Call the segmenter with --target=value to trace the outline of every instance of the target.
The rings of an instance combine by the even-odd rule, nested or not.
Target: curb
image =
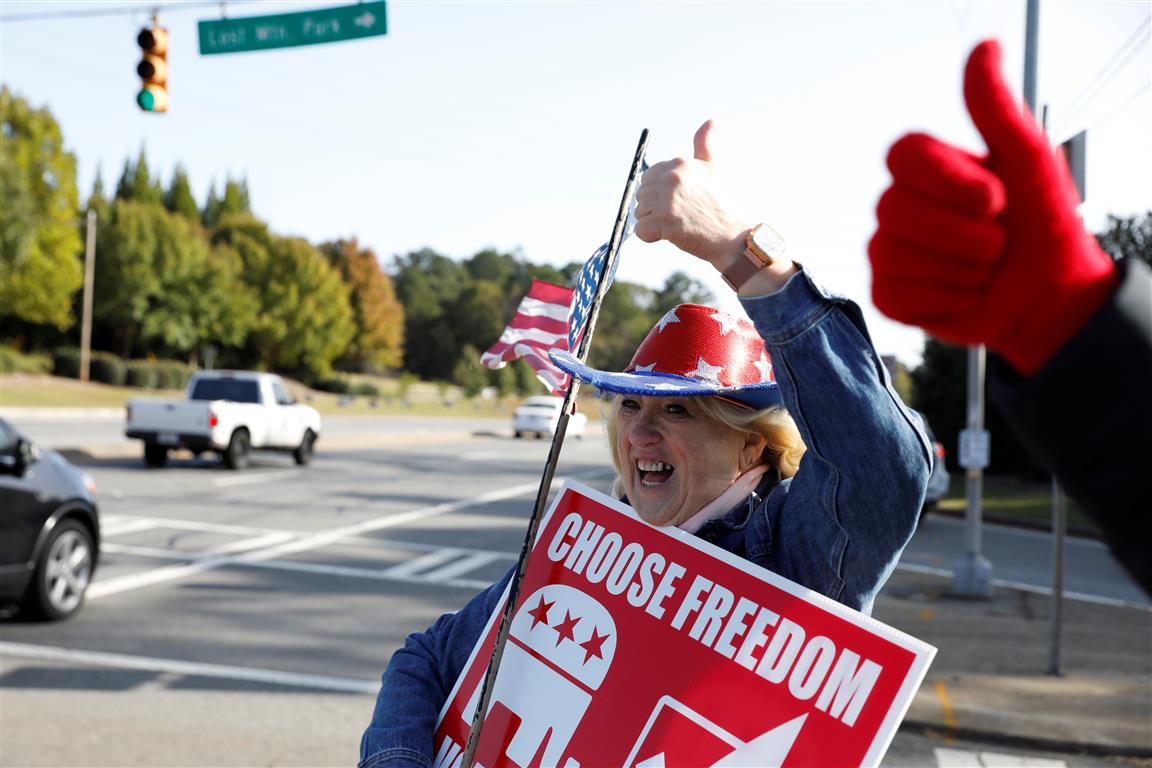
[[[1152,749],[1120,745],[1043,738],[976,729],[951,726],[933,722],[905,719],[900,725],[899,730],[909,730],[925,736],[939,736],[960,741],[972,741],[995,745],[1031,750],[1078,754],[1095,757],[1116,757],[1152,759]]]

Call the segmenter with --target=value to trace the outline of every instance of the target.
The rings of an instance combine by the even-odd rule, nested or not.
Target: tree
[[[325,243],[319,248],[329,262],[341,275],[350,292],[350,301],[356,330],[352,340],[338,361],[339,366],[346,369],[377,372],[387,368],[398,368],[403,361],[404,310],[397,298],[393,280],[382,271],[378,259],[372,250],[360,248],[356,239]]]
[[[161,235],[163,208],[120,198],[112,204],[110,218],[98,228],[93,313],[94,320],[103,326],[118,340],[120,355],[127,357],[131,355],[141,333],[143,322],[160,287],[160,282],[155,260]]]
[[[426,379],[450,379],[459,355],[455,328],[460,319],[450,315],[450,308],[468,283],[469,277],[464,267],[456,261],[428,249],[393,258],[393,270],[396,292],[404,308],[405,323],[404,361],[407,369]]]
[[[235,181],[229,178],[225,184],[223,196],[220,202],[219,216],[251,213],[247,185],[245,181]]]
[[[212,244],[229,246],[241,258],[243,280],[255,294],[256,317],[245,349],[259,367],[287,369],[319,377],[330,375],[333,363],[344,351],[355,333],[349,290],[319,250],[303,239],[275,237],[263,223],[248,214],[224,216],[213,234]]]
[[[82,243],[77,226],[78,193],[75,180],[76,164],[74,156],[65,150],[59,125],[47,109],[33,109],[26,100],[15,96],[5,86],[0,91],[0,211],[0,320],[9,317],[27,322],[51,324],[62,331],[73,324],[72,296],[83,284]]]
[[[152,177],[147,163],[145,151],[142,146],[137,161],[133,164],[127,160],[116,190],[116,198],[151,205],[163,205],[163,192],[159,180]]]
[[[177,164],[170,183],[164,197],[164,206],[168,211],[183,216],[186,220],[200,222],[200,212],[193,195],[187,174],[182,165]]]
[[[204,226],[210,229],[216,227],[219,222],[222,204],[215,191],[215,182],[210,185],[208,194],[204,206],[201,211],[201,221]]]
[[[461,352],[453,371],[453,382],[461,387],[465,396],[469,399],[476,397],[483,389],[487,382],[486,370],[479,362],[480,354],[478,350],[470,345],[465,345],[461,348]]]
[[[682,272],[676,271],[668,276],[662,288],[654,294],[652,308],[656,316],[656,321],[668,310],[682,303],[688,303],[710,305],[716,300],[711,292],[704,284]]]
[[[1125,257],[1139,259],[1152,267],[1152,209],[1140,216],[1120,217],[1108,215],[1108,226],[1106,230],[1096,235],[1103,250],[1117,260]]]
[[[616,280],[606,295],[602,304],[595,334],[590,345],[588,356],[589,364],[598,369],[621,371],[628,365],[635,350],[659,317],[646,308],[652,306],[652,291],[642,286]]]

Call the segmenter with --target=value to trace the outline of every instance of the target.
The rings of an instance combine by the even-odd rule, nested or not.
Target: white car
[[[539,438],[554,435],[563,408],[563,398],[555,396],[535,396],[527,399],[514,411],[512,423],[513,434],[517,438],[523,437],[528,433],[533,433]],[[583,436],[587,425],[587,416],[583,413],[577,412],[569,417],[565,435],[579,438]]]

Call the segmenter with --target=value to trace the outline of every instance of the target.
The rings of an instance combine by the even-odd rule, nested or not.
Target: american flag
[[[552,363],[548,355],[549,348],[575,352],[586,327],[590,311],[607,258],[610,244],[606,243],[598,248],[583,266],[572,289],[535,279],[500,338],[481,358],[481,363],[490,369],[498,369],[517,358],[523,358],[534,371],[538,379],[554,394],[563,395],[568,387],[570,377]],[[633,193],[621,242],[627,239],[635,227],[635,195]],[[619,259],[613,263],[612,273],[608,275],[606,288],[611,285]],[[648,166],[644,162],[641,170],[646,170]]]
[[[568,384],[568,375],[553,365],[548,356],[548,349],[569,350],[569,319],[574,293],[573,289],[534,278],[528,292],[521,301],[515,314],[497,342],[481,356],[481,363],[491,369],[499,369],[509,362],[522,357],[532,369],[539,380],[555,394],[563,394]]]

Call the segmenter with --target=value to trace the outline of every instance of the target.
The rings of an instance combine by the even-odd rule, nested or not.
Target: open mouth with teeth
[[[658,486],[667,481],[675,470],[672,465],[658,461],[637,461],[636,467],[640,477],[640,481],[642,485],[650,487]]]

